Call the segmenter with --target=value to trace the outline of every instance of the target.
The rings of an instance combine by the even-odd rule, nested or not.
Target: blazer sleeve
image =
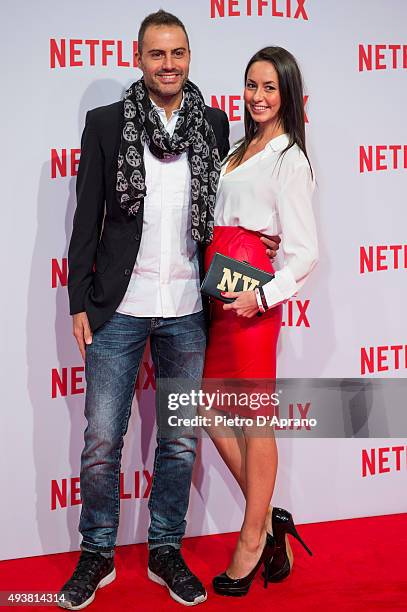
[[[221,150],[219,151],[222,161],[226,157],[229,152],[230,148],[229,138],[230,134],[230,128],[228,118],[226,113],[222,112],[222,141]]]
[[[207,118],[213,129],[215,135],[217,146],[221,160],[222,160],[227,156],[230,147],[229,140],[229,132],[230,134],[228,117],[224,111],[218,108],[206,107]]]
[[[99,239],[103,223],[105,198],[104,179],[104,157],[97,131],[93,112],[89,111],[86,117],[85,127],[81,138],[81,156],[78,171],[76,187],[77,205],[73,221],[73,229],[68,251],[68,289],[71,315],[85,311],[85,298],[93,282],[93,268]]]

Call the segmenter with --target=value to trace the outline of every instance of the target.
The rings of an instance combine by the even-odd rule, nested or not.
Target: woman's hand
[[[269,237],[264,235],[260,237],[261,242],[266,246],[266,253],[272,262],[275,258],[280,245],[281,239],[278,235]]]
[[[259,311],[259,310],[255,293],[252,289],[251,291],[231,292],[222,292],[222,296],[229,298],[236,298],[233,303],[226,304],[222,305],[224,310],[231,310],[235,311],[236,315],[247,318],[251,318],[255,316]]]

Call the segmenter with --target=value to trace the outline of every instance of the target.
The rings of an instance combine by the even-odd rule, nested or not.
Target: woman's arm
[[[281,249],[284,257],[284,265],[281,270],[275,271],[275,278],[263,286],[264,293],[269,307],[273,307],[287,300],[297,293],[314,267],[318,259],[318,246],[315,220],[312,207],[312,194],[315,186],[308,163],[305,163],[292,168],[288,176],[281,177],[281,189],[277,198],[277,208],[280,220],[282,235]],[[283,172],[284,162],[280,171]]]
[[[263,289],[268,308],[276,306],[286,301],[297,293],[316,264],[318,257],[318,246],[315,220],[312,207],[312,195],[315,185],[307,162],[288,168],[282,164],[280,171],[280,188],[277,200],[277,209],[279,216],[282,234],[281,248],[284,258],[284,265],[282,269],[275,272],[275,278],[264,285]],[[235,302],[223,305],[223,310],[234,310],[238,316],[252,318],[259,310],[257,299],[253,290],[243,292],[223,292],[222,295],[229,298],[235,298]]]

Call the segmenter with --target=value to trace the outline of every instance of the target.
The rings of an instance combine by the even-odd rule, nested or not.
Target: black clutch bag
[[[230,303],[234,301],[234,298],[227,298],[222,296],[220,292],[234,292],[252,290],[263,285],[273,279],[274,275],[251,265],[245,261],[240,261],[216,252],[214,255],[209,268],[201,285],[201,292],[206,295],[213,297],[225,303]]]

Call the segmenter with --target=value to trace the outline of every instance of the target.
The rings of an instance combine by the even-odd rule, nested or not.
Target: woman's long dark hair
[[[248,72],[253,63],[260,61],[267,61],[273,64],[278,76],[281,104],[278,117],[289,139],[288,146],[281,152],[280,159],[295,144],[302,150],[308,161],[312,174],[312,169],[306,149],[305,138],[305,120],[303,94],[303,85],[301,73],[296,60],[292,54],[282,47],[270,46],[260,50],[251,58],[246,68],[244,78],[246,84]],[[234,166],[240,163],[257,131],[257,124],[253,119],[245,106],[244,117],[245,135],[237,148],[230,154],[229,158]]]

